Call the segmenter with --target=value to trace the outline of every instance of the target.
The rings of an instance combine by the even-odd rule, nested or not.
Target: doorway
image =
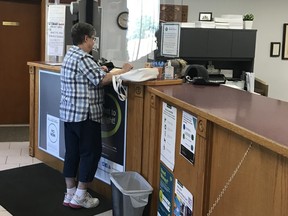
[[[39,61],[41,52],[40,48],[41,34],[41,1],[39,0],[15,1],[11,0],[9,1],[0,1],[0,81],[0,125],[29,124],[29,69],[27,65],[27,61]]]

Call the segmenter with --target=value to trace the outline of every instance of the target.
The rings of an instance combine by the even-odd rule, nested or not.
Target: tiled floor
[[[35,158],[29,156],[29,142],[0,142],[0,171],[29,165],[39,163],[41,163],[41,161]],[[2,207],[0,202],[0,216],[11,216],[11,214]],[[97,215],[98,216],[112,216],[112,211],[107,211],[107,212]]]

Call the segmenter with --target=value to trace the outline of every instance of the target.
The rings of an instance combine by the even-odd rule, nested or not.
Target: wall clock
[[[125,30],[126,29],[128,28],[128,12],[121,12],[117,17],[117,23],[120,28]]]

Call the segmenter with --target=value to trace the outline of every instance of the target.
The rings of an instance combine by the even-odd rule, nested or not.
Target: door
[[[41,0],[14,1],[0,1],[0,81],[0,124],[29,124],[29,75],[27,61],[39,61],[40,57],[41,9]]]

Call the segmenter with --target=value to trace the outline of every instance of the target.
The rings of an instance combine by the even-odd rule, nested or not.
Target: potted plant
[[[247,14],[246,13],[243,17],[244,27],[244,29],[252,29],[253,22],[254,18],[254,15],[251,13]]]

